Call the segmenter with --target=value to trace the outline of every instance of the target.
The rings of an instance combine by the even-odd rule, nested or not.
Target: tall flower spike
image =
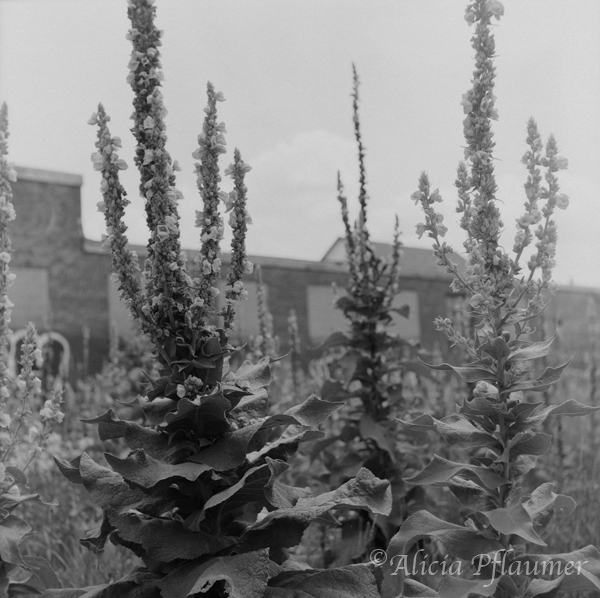
[[[358,232],[359,248],[361,256],[365,254],[365,247],[369,239],[369,233],[367,227],[367,214],[366,207],[368,196],[366,187],[365,149],[362,140],[359,115],[358,111],[359,95],[358,91],[360,83],[355,65],[353,63],[353,90],[352,94],[353,102],[353,118],[355,133],[355,137],[358,146],[359,168],[359,201],[360,207]]]
[[[133,133],[137,142],[135,162],[141,174],[140,193],[146,200],[147,223],[151,234],[148,246],[148,257],[145,265],[146,291],[155,319],[163,329],[169,326],[171,310],[183,312],[186,298],[190,298],[189,280],[185,272],[185,254],[181,251],[177,201],[183,197],[175,187],[174,165],[165,146],[167,138],[164,120],[166,112],[160,87],[163,78],[158,48],[161,44],[160,38],[161,34],[154,24],[156,10],[152,0],[129,0],[128,14],[132,25],[127,37],[133,44],[128,80],[134,92]]]
[[[198,289],[196,301],[198,318],[200,323],[213,307],[214,300],[219,293],[217,286],[221,269],[220,242],[223,237],[224,225],[219,210],[220,199],[226,197],[220,193],[219,184],[221,180],[218,163],[219,155],[226,152],[224,135],[225,127],[224,123],[217,123],[217,101],[224,101],[223,93],[214,91],[214,86],[209,82],[207,86],[208,105],[205,109],[206,114],[203,125],[203,129],[198,138],[199,147],[192,155],[201,162],[194,164],[197,175],[197,186],[203,201],[203,212],[197,211],[196,226],[201,229],[201,248],[196,260],[201,275],[194,282]]]
[[[273,322],[272,315],[268,310],[264,285],[262,275],[262,270],[258,264],[256,270],[256,278],[257,282],[256,287],[258,314],[259,334],[254,343],[254,357],[259,359],[266,356],[273,357],[276,355],[278,348],[278,343],[273,334]]]
[[[471,252],[471,263],[482,267],[496,278],[503,276],[506,272],[507,259],[500,265],[497,260],[497,252],[502,225],[499,211],[495,203],[497,187],[494,174],[493,157],[494,142],[491,121],[498,118],[495,103],[494,87],[495,69],[493,62],[495,51],[495,44],[490,25],[492,17],[500,18],[502,12],[496,9],[496,5],[488,0],[474,0],[467,9],[467,15],[471,15],[469,22],[476,22],[476,30],[472,40],[472,46],[476,53],[476,60],[471,89],[464,94],[462,102],[466,117],[463,123],[466,142],[465,159],[470,169],[470,186],[472,190],[473,211],[468,214],[469,235],[473,242],[479,243],[478,251]],[[463,177],[461,192],[466,193],[466,182]]]
[[[110,118],[106,113],[103,105],[99,104],[97,113],[91,116],[89,123],[98,125],[96,146],[98,150],[92,157],[94,168],[102,173],[101,190],[103,201],[98,203],[98,210],[104,214],[108,234],[103,238],[103,248],[111,253],[113,275],[119,284],[119,291],[121,298],[128,307],[134,319],[139,320],[143,330],[153,339],[155,330],[149,319],[150,311],[144,300],[138,275],[140,270],[137,255],[128,248],[127,227],[123,220],[126,207],[129,203],[124,189],[119,180],[119,171],[127,168],[125,161],[120,159],[116,150],[122,146],[119,138],[111,136],[108,124]]]
[[[13,305],[8,296],[8,290],[15,278],[9,267],[12,251],[11,241],[8,232],[9,223],[15,219],[15,212],[12,200],[12,189],[10,183],[16,181],[16,173],[13,166],[7,162],[8,148],[8,111],[7,106],[4,102],[0,108],[0,404],[7,398],[7,376],[6,353],[9,337],[11,332],[9,326],[11,318],[11,312]]]
[[[347,203],[347,199],[344,193],[344,189],[340,173],[338,172],[337,184],[338,194],[338,200],[341,205],[342,220],[345,228],[346,248],[347,257],[352,283],[354,285],[358,283],[358,271],[356,245],[354,233],[350,225]]]
[[[229,329],[233,325],[235,313],[235,302],[247,298],[247,292],[244,288],[242,280],[243,275],[251,273],[254,265],[247,259],[245,242],[247,231],[247,225],[251,223],[251,218],[246,208],[247,196],[247,188],[244,182],[245,175],[252,168],[244,162],[237,147],[234,151],[234,162],[225,170],[225,174],[231,176],[234,181],[234,190],[223,197],[226,205],[226,212],[230,212],[229,223],[233,231],[233,237],[231,243],[231,262],[228,272],[225,290],[226,304],[224,310],[224,328]]]

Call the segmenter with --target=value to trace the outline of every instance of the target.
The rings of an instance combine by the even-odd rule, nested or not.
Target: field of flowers
[[[347,328],[324,341],[320,369],[304,367],[295,314],[289,316],[289,347],[275,338],[260,273],[245,256],[251,201],[244,177],[250,169],[237,148],[224,174],[233,178],[233,191],[222,192],[220,158],[226,151],[225,126],[217,117],[222,94],[208,84],[204,124],[195,150],[197,186],[204,208],[196,213],[201,245],[195,263],[186,265],[179,238],[177,168],[166,148],[159,33],[152,0],[128,0],[132,54],[129,78],[134,96],[135,159],[149,228],[148,257],[143,265],[129,247],[123,215],[128,202],[118,174],[127,167],[102,104],[88,121],[98,129],[93,164],[98,173],[107,232],[104,240],[121,296],[139,329],[135,339],[114,338],[104,371],[69,384],[39,379],[43,359],[31,324],[22,345],[19,376],[12,380],[0,358],[0,595],[64,598],[226,598],[415,598],[599,596],[600,584],[598,501],[600,478],[597,451],[600,323],[592,311],[587,370],[569,369],[569,355],[561,360],[542,315],[555,287],[552,278],[557,237],[556,209],[566,209],[570,199],[560,191],[558,176],[568,165],[552,135],[545,144],[533,119],[526,124],[525,203],[510,252],[499,239],[504,227],[496,198],[492,121],[496,120],[493,23],[505,12],[498,0],[469,0],[465,18],[474,31],[475,68],[470,89],[463,95],[465,150],[456,178],[467,268],[460,271],[444,238],[448,230],[435,206],[443,199],[423,172],[410,199],[422,207],[424,219],[415,232],[430,237],[438,264],[454,276],[452,289],[463,298],[455,318],[435,321],[452,348],[444,358],[390,332],[393,312],[408,316],[407,308],[393,307],[401,282],[402,251],[397,220],[392,253],[386,261],[374,253],[369,230],[364,148],[359,115],[359,77],[354,68],[352,97],[359,172],[358,220],[351,223],[343,182],[338,175],[338,198],[346,234],[348,286],[335,305],[346,317]],[[8,161],[8,111],[0,111],[0,357],[5,357],[10,325],[10,223],[15,217],[10,184],[17,175]],[[232,346],[237,310],[250,274],[257,280],[259,334],[243,347]],[[221,274],[221,243],[226,222],[233,230],[229,271]],[[219,278],[226,280],[223,307],[216,309]]]

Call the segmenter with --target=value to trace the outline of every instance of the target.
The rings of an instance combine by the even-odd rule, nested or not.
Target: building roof
[[[452,279],[443,267],[437,265],[432,249],[402,246],[402,254],[400,262],[400,276],[437,279]],[[340,237],[334,243],[320,261],[339,264],[346,262],[346,248],[345,239]],[[376,255],[381,258],[388,258],[392,252],[393,247],[390,243],[371,242]],[[460,271],[464,270],[466,262],[460,255],[453,254],[453,260],[458,263]]]
[[[83,179],[82,175],[27,167],[16,165],[17,181],[38,182],[71,187],[81,187],[83,183]]]

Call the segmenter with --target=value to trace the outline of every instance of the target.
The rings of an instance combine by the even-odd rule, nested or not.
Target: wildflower
[[[557,156],[555,160],[555,164],[556,170],[564,170],[568,168],[568,159],[564,157],[560,156]]]
[[[0,428],[9,428],[12,422],[11,418],[9,414],[1,411],[0,416]]]
[[[202,244],[200,252],[195,261],[201,266],[204,275],[199,279],[194,281],[198,289],[198,296],[203,299],[203,304],[197,315],[197,321],[202,322],[213,303],[214,295],[211,289],[215,288],[220,272],[220,267],[213,267],[213,263],[220,255],[220,239],[222,238],[223,224],[219,211],[219,203],[223,194],[219,188],[220,177],[218,163],[218,157],[224,145],[224,138],[222,132],[217,132],[216,125],[216,103],[222,95],[215,91],[212,84],[208,83],[207,89],[208,101],[202,132],[198,137],[199,146],[194,155],[201,162],[195,166],[198,174],[197,185],[203,201],[204,208],[202,213],[198,212],[196,223],[201,229],[201,238]]]
[[[563,210],[567,208],[569,204],[569,198],[566,194],[562,193],[561,193],[556,196],[556,207]]]

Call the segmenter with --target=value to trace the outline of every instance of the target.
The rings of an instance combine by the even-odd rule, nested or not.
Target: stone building
[[[28,322],[33,320],[39,332],[41,343],[53,343],[60,367],[72,377],[86,366],[88,373],[98,371],[108,354],[110,331],[114,325],[121,335],[132,331],[130,316],[121,304],[110,274],[110,257],[100,249],[100,243],[84,238],[81,223],[81,176],[28,168],[18,168],[18,181],[13,185],[16,219],[11,228],[14,252],[11,267],[18,277],[9,291],[14,305],[11,326],[15,332],[11,348],[11,365],[15,365],[17,346]],[[261,266],[269,309],[273,316],[274,331],[284,348],[287,344],[287,320],[292,308],[296,312],[301,338],[308,357],[316,355],[318,346],[331,332],[346,327],[341,313],[333,308],[332,282],[342,291],[347,281],[344,242],[338,238],[320,262],[250,255],[251,261]],[[450,277],[436,265],[431,250],[405,247],[402,262],[401,292],[397,298],[398,305],[410,305],[409,319],[398,316],[394,328],[406,338],[418,340],[428,349],[445,340],[434,330],[434,317],[451,315],[456,296],[449,290]],[[598,291],[570,288],[560,289],[549,319],[562,317],[564,330],[562,348],[567,351],[578,349],[589,327],[581,317],[584,310],[600,301]],[[258,333],[256,287],[253,277],[249,276],[245,284],[249,291],[249,300],[240,304],[239,333],[244,340]],[[390,246],[375,244],[376,251],[386,254]],[[133,246],[143,260],[146,248]],[[227,255],[223,255],[224,272],[227,268]],[[190,262],[194,251],[189,251]]]

